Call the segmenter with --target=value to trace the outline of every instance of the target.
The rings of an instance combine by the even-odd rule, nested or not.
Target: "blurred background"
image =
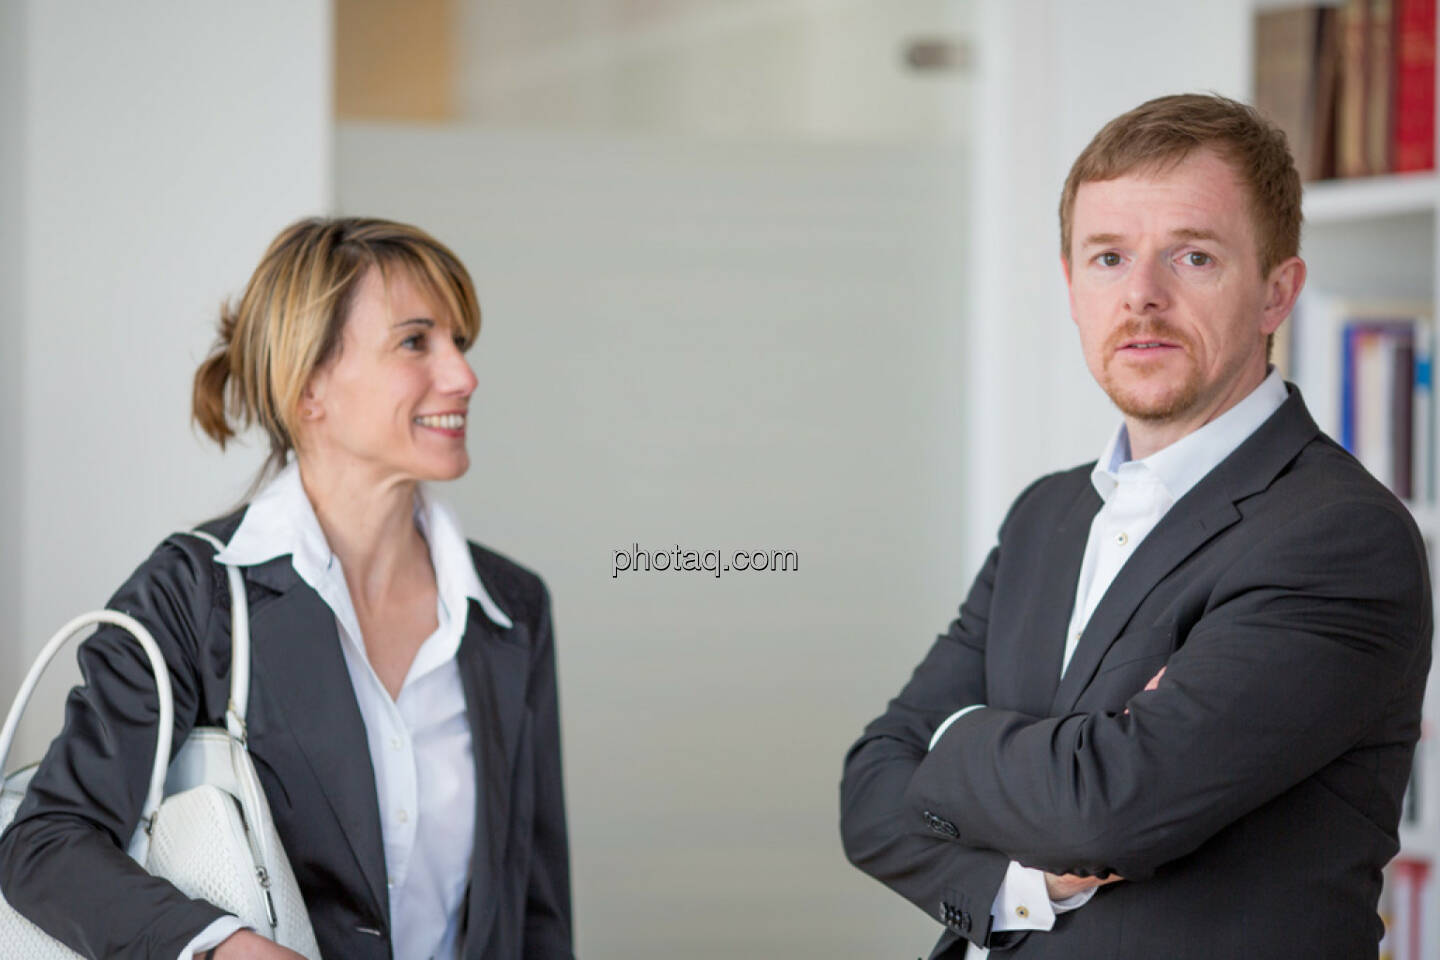
[[[238,295],[270,238],[299,216],[339,212],[414,221],[453,247],[474,274],[484,315],[470,425],[471,473],[444,490],[471,536],[541,572],[555,597],[578,949],[586,958],[893,957],[927,954],[940,926],[846,864],[837,835],[837,788],[843,754],[953,616],[1011,498],[1036,474],[1095,457],[1116,419],[1083,367],[1061,284],[1055,207],[1069,162],[1105,120],[1157,94],[1201,90],[1251,98],[1260,0],[905,0],[258,0],[251,2],[0,0],[0,704],[8,704],[31,657],[58,623],[103,601],[164,535],[233,508],[263,457],[258,438],[222,454],[189,427],[190,376],[212,340],[221,300]],[[1411,296],[1433,299],[1435,178],[1381,176],[1379,201],[1360,201],[1359,226],[1320,232],[1322,247],[1342,266],[1359,248]],[[615,550],[793,550],[798,571],[613,574]],[[55,669],[29,713],[11,766],[37,758],[58,727],[63,690],[78,678],[68,663]]]

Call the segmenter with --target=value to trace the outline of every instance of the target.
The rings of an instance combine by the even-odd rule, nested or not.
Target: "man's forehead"
[[[1221,239],[1249,231],[1249,205],[1247,192],[1229,163],[1211,153],[1207,156],[1198,152],[1182,162],[1159,169],[1133,171],[1111,179],[1084,182],[1078,186],[1075,199],[1073,231],[1082,244],[1098,237],[1112,241],[1137,233],[1161,233],[1183,239]]]

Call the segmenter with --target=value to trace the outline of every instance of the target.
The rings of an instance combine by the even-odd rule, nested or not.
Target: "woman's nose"
[[[458,346],[451,344],[447,354],[442,361],[438,385],[443,393],[468,396],[476,389],[478,381],[465,356]]]

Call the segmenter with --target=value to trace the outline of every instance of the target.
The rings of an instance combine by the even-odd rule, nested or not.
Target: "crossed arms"
[[[971,918],[963,935],[983,944],[989,932],[989,906],[1010,859],[1057,874],[1120,875],[1142,883],[1161,866],[1194,851],[1217,832],[1325,767],[1396,719],[1388,704],[1411,701],[1428,668],[1430,613],[1422,545],[1397,506],[1375,500],[1295,511],[1283,525],[1202,575],[1203,601],[1174,625],[1183,645],[1169,658],[1163,682],[1152,692],[1140,687],[1160,664],[1148,664],[1117,703],[1082,694],[1078,712],[1052,717],[1031,716],[995,705],[961,716],[928,753],[929,734],[955,709],[987,699],[986,647],[1005,530],[948,632],[939,637],[904,689],[848,753],[841,790],[841,834],[850,860],[934,917],[949,903]]]

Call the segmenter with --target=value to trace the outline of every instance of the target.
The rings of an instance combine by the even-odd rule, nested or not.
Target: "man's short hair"
[[[1080,184],[1113,179],[1138,171],[1162,172],[1180,163],[1197,149],[1212,148],[1232,164],[1249,193],[1262,275],[1299,252],[1301,221],[1301,182],[1283,131],[1252,107],[1216,94],[1183,94],[1155,98],[1108,122],[1076,159],[1065,182],[1060,205],[1061,254],[1069,263],[1074,205]]]

